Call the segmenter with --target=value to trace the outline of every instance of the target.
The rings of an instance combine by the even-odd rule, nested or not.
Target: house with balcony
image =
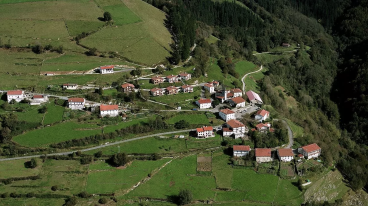
[[[189,85],[185,85],[181,86],[181,89],[183,93],[189,93],[193,92],[193,87]]]
[[[303,155],[306,159],[317,158],[320,156],[321,152],[321,148],[315,143],[314,143],[312,144],[311,144],[304,146],[300,148],[298,148],[298,152]]]
[[[115,117],[119,115],[118,106],[119,105],[106,105],[102,104],[101,106],[100,104],[100,115],[103,117],[107,116],[111,117]]]
[[[7,92],[7,101],[10,102],[13,100],[17,101],[15,102],[19,102],[21,101],[26,97],[24,93],[24,91],[20,90],[10,90],[8,91]]]
[[[198,138],[205,138],[214,137],[215,135],[213,131],[213,127],[211,126],[204,126],[200,128],[198,128],[196,129],[196,133]]]
[[[228,121],[234,119],[235,119],[235,112],[229,109],[222,109],[221,111],[220,109],[219,115],[223,120],[227,122]]]
[[[134,85],[129,83],[126,83],[121,86],[123,91],[123,92],[127,93],[131,92],[135,92],[135,86]]]
[[[165,94],[165,93],[164,89],[158,88],[154,88],[150,90],[151,95],[154,96],[161,96]]]
[[[114,65],[111,65],[107,66],[103,66],[99,67],[99,72],[102,74],[110,74],[114,73]]]
[[[69,108],[73,110],[83,110],[85,107],[85,99],[83,98],[68,98],[68,108]]]
[[[236,157],[243,157],[248,155],[251,150],[250,146],[248,145],[233,145],[233,156]]]

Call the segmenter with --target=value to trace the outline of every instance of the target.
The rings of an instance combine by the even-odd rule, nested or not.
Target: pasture
[[[255,92],[260,92],[259,88],[258,83],[259,80],[263,79],[264,75],[264,72],[267,71],[267,68],[263,67],[263,70],[259,71],[259,72],[248,75],[244,80],[245,84],[245,89],[246,91],[251,90]]]
[[[296,138],[301,137],[304,133],[304,129],[300,126],[291,121],[292,120],[286,119],[287,122],[291,129],[293,133],[295,139]]]
[[[51,98],[51,102],[47,104],[47,112],[46,112],[43,124],[44,125],[52,124],[58,122],[62,121],[63,117],[64,110],[65,108],[54,104],[54,103]]]
[[[255,71],[259,69],[256,65],[251,62],[243,60],[241,61],[236,62],[235,66],[235,70],[240,76],[241,77],[242,77],[247,73]]]
[[[4,179],[14,177],[21,177],[38,175],[40,172],[42,168],[42,162],[39,160],[37,160],[38,165],[35,169],[25,168],[25,162],[27,162],[31,160],[32,159],[20,159],[22,160],[4,161],[0,161],[0,167],[1,179]]]
[[[169,124],[174,124],[179,121],[182,120],[188,121],[191,124],[208,124],[208,120],[206,115],[203,113],[197,112],[200,114],[179,114],[165,121]]]

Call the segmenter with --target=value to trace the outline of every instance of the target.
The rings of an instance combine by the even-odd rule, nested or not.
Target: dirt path
[[[259,70],[245,74],[242,78],[241,80],[243,85],[242,90],[243,90],[243,94],[245,94],[245,84],[244,79],[250,74],[256,73],[262,70],[263,69],[263,65],[261,65]]]

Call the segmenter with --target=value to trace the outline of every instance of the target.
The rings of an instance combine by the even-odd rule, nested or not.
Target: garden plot
[[[212,158],[209,156],[198,156],[197,159],[197,171],[204,172],[210,172],[212,169]]]
[[[280,177],[285,178],[290,178],[295,176],[294,169],[294,165],[290,164],[292,163],[287,163],[281,162],[280,165]]]

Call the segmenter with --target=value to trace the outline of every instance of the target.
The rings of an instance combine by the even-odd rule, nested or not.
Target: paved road
[[[183,130],[168,132],[161,133],[143,136],[130,139],[113,142],[114,143],[105,144],[89,148],[80,150],[79,151],[84,152],[111,146],[123,143],[134,141],[147,138],[156,136],[172,134],[186,132],[194,131],[193,129],[189,129],[187,130]],[[33,155],[31,156],[27,156],[8,158],[0,159],[0,161],[6,161],[22,159],[35,158],[37,158],[42,156],[44,155]],[[52,153],[46,155],[67,155],[77,151],[68,151],[70,152]],[[216,126],[214,127],[218,127],[220,126]]]
[[[243,89],[243,94],[245,94],[245,84],[244,80],[246,77],[247,76],[250,74],[256,73],[262,70],[263,68],[262,64],[260,68],[260,69],[256,71],[248,73],[243,76],[241,80],[243,84],[242,91]]]
[[[293,141],[293,133],[290,127],[285,120],[281,120],[286,127],[287,127],[288,131],[288,136],[289,142],[287,146],[284,148],[290,148],[292,147],[294,142]],[[274,121],[281,121],[278,119],[274,119]]]

